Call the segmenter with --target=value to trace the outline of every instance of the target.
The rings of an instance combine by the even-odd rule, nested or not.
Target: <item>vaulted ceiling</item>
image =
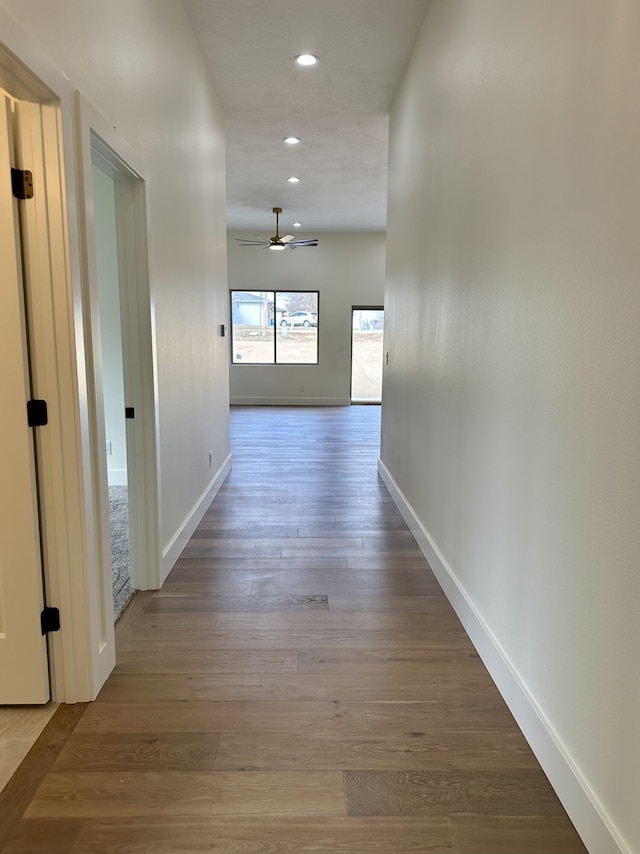
[[[312,231],[384,230],[386,225],[386,201],[388,114],[430,0],[182,0],[225,111],[227,122],[227,219],[229,229],[269,231],[274,224],[272,206],[283,207],[282,226],[290,232],[293,221],[302,222],[301,236]],[[314,68],[298,68],[293,58],[308,51],[321,59]],[[285,145],[284,138],[291,135],[301,138],[298,146]],[[299,177],[299,184],[287,183],[290,176]]]

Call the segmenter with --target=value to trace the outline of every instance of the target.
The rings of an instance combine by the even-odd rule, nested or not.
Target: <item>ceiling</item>
[[[289,231],[294,220],[303,224],[297,235],[320,231],[380,231],[386,228],[386,199],[388,114],[430,0],[182,0],[227,117],[227,224],[232,230],[272,230],[275,223],[272,207],[282,206],[281,233]],[[298,68],[294,56],[309,51],[321,60],[315,68]],[[291,134],[302,139],[297,146],[286,145],[282,140]],[[293,174],[301,179],[295,186],[286,181]]]

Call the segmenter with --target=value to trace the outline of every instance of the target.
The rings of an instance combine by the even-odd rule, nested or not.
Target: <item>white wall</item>
[[[348,405],[350,400],[351,305],[379,305],[383,303],[385,267],[385,233],[318,233],[319,247],[275,253],[252,247],[238,247],[236,238],[250,236],[246,233],[233,232],[228,237],[229,289],[241,290],[319,290],[319,364],[306,366],[286,365],[252,367],[234,364],[230,368],[230,396],[233,403]]]
[[[434,0],[394,107],[391,128],[386,345],[392,356],[384,378],[382,461],[440,555],[440,572],[450,572],[461,603],[491,643],[488,658],[508,660],[513,680],[550,734],[546,768],[594,853],[640,850],[640,575],[637,564],[640,553],[640,242],[637,230],[640,201],[640,5],[634,0],[482,0]],[[577,779],[591,800],[582,810]]]
[[[107,472],[109,485],[127,485],[127,457],[124,383],[119,285],[118,256],[116,229],[115,186],[112,177],[93,165],[94,226],[95,230],[97,279],[100,310],[100,327],[102,358],[102,369],[106,441],[110,445],[111,453],[107,455]]]
[[[150,207],[148,212],[151,285],[155,311],[160,420],[162,550],[167,551],[228,455],[228,369],[226,341],[213,333],[227,317],[224,157],[224,120],[221,108],[179,0],[112,0],[108,2],[65,0],[0,0],[0,4],[17,21],[148,164]],[[209,450],[213,450],[213,466],[209,466]]]

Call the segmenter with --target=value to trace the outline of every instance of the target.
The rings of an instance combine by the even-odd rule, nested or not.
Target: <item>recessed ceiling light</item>
[[[296,63],[301,66],[309,67],[313,66],[319,62],[318,57],[311,54],[305,53],[297,56],[295,58]]]
[[[286,138],[285,137],[284,142],[290,145],[294,145],[299,143],[300,139],[294,136],[290,136]]]
[[[292,227],[296,228],[300,228],[302,225],[302,223],[298,222],[294,222],[292,225]]]
[[[288,178],[288,182],[291,183],[297,183],[301,180],[297,177],[293,176]]]

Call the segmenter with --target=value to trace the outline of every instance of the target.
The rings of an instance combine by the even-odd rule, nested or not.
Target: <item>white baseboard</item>
[[[161,566],[161,583],[163,583],[193,534],[230,471],[232,466],[232,458],[230,454],[216,473],[208,486],[167,546],[163,551]]]
[[[477,609],[398,486],[383,462],[378,460],[378,471],[435,575],[528,742],[587,848],[594,854],[633,854],[554,729]]]
[[[230,397],[230,405],[280,406],[351,406],[351,401],[347,398],[325,398],[303,397]]]

